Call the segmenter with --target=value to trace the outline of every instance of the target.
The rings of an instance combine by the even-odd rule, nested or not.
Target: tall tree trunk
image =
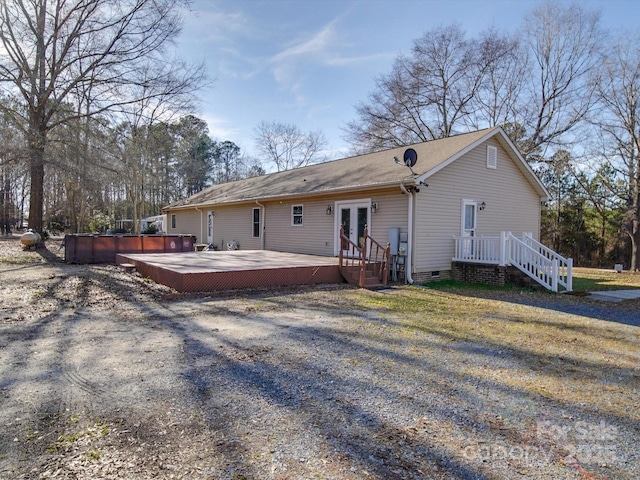
[[[640,211],[640,205],[638,205],[638,195],[635,195],[634,209],[631,221],[631,230],[630,234],[631,244],[631,264],[629,269],[634,272],[640,270],[640,221],[639,217]]]
[[[44,194],[44,156],[46,141],[46,130],[39,125],[40,122],[34,122],[37,124],[31,127],[29,149],[30,192],[29,209],[29,216],[28,227],[39,233],[43,233],[43,216]]]

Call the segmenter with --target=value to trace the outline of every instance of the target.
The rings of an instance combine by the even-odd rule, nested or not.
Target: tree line
[[[190,113],[196,110],[198,93],[210,83],[202,64],[189,64],[172,55],[171,45],[180,32],[182,8],[187,7],[190,0],[0,0],[0,189],[0,226],[4,234],[28,221],[28,227],[38,231],[100,232],[118,226],[137,231],[142,217],[160,214],[162,207],[193,194],[210,185],[266,173],[260,162],[243,154],[234,142],[212,140],[206,122]],[[303,133],[297,127],[277,122],[262,122],[256,132],[258,146],[278,170],[301,166],[316,159],[326,142],[321,132]]]
[[[574,258],[577,265],[604,266],[621,263],[632,270],[640,269],[640,172],[638,106],[640,87],[640,67],[639,32],[611,32],[602,27],[600,12],[582,4],[566,4],[545,2],[530,11],[515,34],[506,34],[491,28],[472,38],[457,24],[436,27],[416,39],[410,52],[397,57],[388,73],[380,75],[368,97],[357,106],[356,118],[345,126],[345,136],[357,151],[364,153],[453,135],[482,128],[501,126],[550,191],[550,198],[543,207],[541,236],[543,241],[562,254]]]
[[[7,218],[26,216],[32,229],[61,228],[76,232],[98,231],[118,219],[137,219],[160,212],[161,207],[216,183],[263,174],[268,163],[280,171],[319,161],[326,141],[321,131],[303,133],[294,125],[263,121],[255,129],[255,141],[262,160],[247,157],[234,142],[212,140],[205,122],[194,115],[199,91],[211,84],[202,65],[192,65],[171,56],[170,46],[180,32],[180,10],[188,0],[0,0],[0,227],[5,228]],[[515,34],[501,32],[493,27],[470,37],[459,24],[437,26],[416,39],[411,50],[397,57],[388,72],[380,75],[368,96],[356,108],[355,118],[344,127],[345,138],[357,154],[441,138],[481,128],[501,125],[547,187],[551,196],[543,207],[542,240],[580,265],[607,266],[616,261],[636,271],[640,266],[640,134],[638,122],[640,67],[639,32],[611,32],[603,28],[599,12],[581,4],[558,4],[543,2],[527,14]]]

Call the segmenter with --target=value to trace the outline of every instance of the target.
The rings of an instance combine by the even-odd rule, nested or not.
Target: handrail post
[[[507,250],[506,246],[507,240],[507,236],[505,231],[501,231],[500,234],[500,251],[499,266],[505,266],[506,264],[506,260]]]
[[[339,246],[338,244],[339,252],[339,265],[341,269],[344,268],[343,261],[343,243],[344,227],[342,224],[340,227],[340,232],[338,242],[339,240]]]
[[[389,270],[390,250],[390,244],[388,241],[384,252],[384,259],[383,257],[384,265],[382,274],[383,276],[382,280],[385,287],[388,283]]]
[[[556,259],[552,260],[552,291],[554,292],[558,292],[558,261],[559,260]]]
[[[568,257],[567,262],[567,272],[566,287],[566,291],[570,292],[573,291],[572,288],[572,275],[573,259]]]
[[[363,235],[363,244],[361,248],[360,268],[360,272],[359,287],[365,287],[366,269],[367,247],[368,239],[368,227],[369,226],[365,225]]]

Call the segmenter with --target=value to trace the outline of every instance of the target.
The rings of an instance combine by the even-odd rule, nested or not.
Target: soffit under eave
[[[381,184],[364,187],[350,187],[328,191],[316,192],[311,192],[296,194],[288,194],[280,196],[259,197],[248,199],[243,199],[226,202],[206,202],[195,204],[183,205],[176,207],[163,209],[166,213],[187,210],[202,209],[225,206],[248,205],[246,204],[256,205],[256,202],[263,203],[267,203],[277,201],[311,198],[316,199],[320,197],[332,198],[338,195],[360,191],[364,193],[382,190],[389,190],[397,187],[401,192],[400,181],[394,181]],[[408,181],[405,180],[405,185],[413,184],[413,178]]]

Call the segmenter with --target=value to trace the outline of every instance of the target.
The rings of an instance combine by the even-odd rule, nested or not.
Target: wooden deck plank
[[[118,254],[117,264],[131,263],[136,265],[136,269],[140,274],[151,278],[157,282],[171,287],[180,292],[212,291],[277,286],[306,285],[324,283],[338,283],[343,281],[338,269],[338,259],[334,257],[327,257],[260,250],[238,250],[234,251],[213,251],[155,254]]]

